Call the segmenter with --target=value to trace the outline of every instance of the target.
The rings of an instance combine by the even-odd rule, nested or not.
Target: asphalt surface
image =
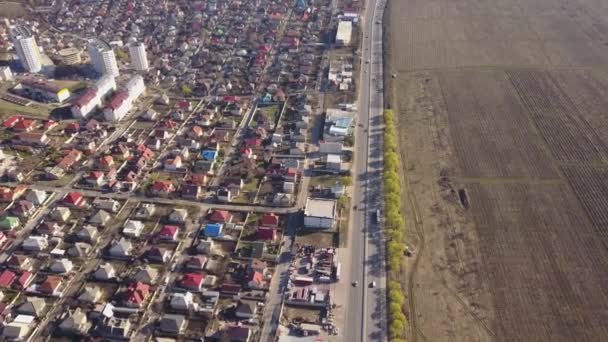
[[[350,239],[351,258],[350,283],[357,282],[357,286],[349,286],[346,322],[343,341],[387,341],[386,282],[384,243],[382,221],[378,222],[376,216],[376,210],[383,211],[382,173],[383,167],[383,91],[382,87],[383,73],[382,48],[382,18],[386,0],[369,0],[362,22],[361,80],[359,89],[358,114],[358,125],[355,132],[355,177],[353,203],[357,208],[351,215]]]

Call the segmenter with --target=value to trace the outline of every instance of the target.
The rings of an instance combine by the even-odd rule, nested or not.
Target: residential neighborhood
[[[330,341],[341,341],[350,284],[341,277],[350,265],[348,243],[350,235],[353,185],[354,133],[357,123],[357,56],[361,4],[358,0],[227,1],[72,1],[36,0],[21,17],[0,16],[0,164],[0,337],[7,341],[123,340],[128,341],[308,341],[311,335]],[[37,50],[33,64],[15,33],[35,39],[27,41]]]

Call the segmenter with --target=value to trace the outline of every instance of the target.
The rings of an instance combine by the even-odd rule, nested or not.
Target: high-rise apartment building
[[[115,77],[119,76],[119,71],[115,55],[113,50],[111,46],[107,43],[99,39],[90,39],[89,42],[88,49],[91,62],[95,70],[99,73],[103,75],[109,74]]]
[[[41,71],[42,67],[40,51],[33,34],[30,29],[22,25],[18,25],[11,27],[11,36],[14,47],[19,57],[21,64],[26,71],[35,73]]]
[[[140,42],[136,42],[129,46],[129,51],[131,62],[135,70],[140,71],[144,71],[148,70],[149,66],[146,50],[144,44]]]

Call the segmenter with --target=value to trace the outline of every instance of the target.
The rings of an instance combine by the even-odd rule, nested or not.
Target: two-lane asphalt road
[[[371,0],[367,3],[362,22],[361,79],[359,89],[358,114],[357,126],[355,130],[355,162],[354,166],[355,184],[353,203],[358,208],[352,212],[349,239],[349,246],[351,253],[350,283],[358,282],[356,286],[351,286],[348,297],[346,321],[344,329],[344,341],[387,341],[386,282],[383,224],[382,219],[376,216],[377,212],[383,213],[382,171],[383,167],[383,100],[382,19],[386,0]]]

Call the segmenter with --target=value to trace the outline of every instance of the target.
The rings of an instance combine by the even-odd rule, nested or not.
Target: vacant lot
[[[608,341],[608,192],[608,56],[608,2],[593,0],[510,0],[494,2],[434,0],[393,0],[387,13],[390,73],[396,73],[389,101],[399,114],[401,151],[404,170],[408,238],[417,253],[408,260],[403,278],[409,300],[406,310],[411,322],[410,341]]]

